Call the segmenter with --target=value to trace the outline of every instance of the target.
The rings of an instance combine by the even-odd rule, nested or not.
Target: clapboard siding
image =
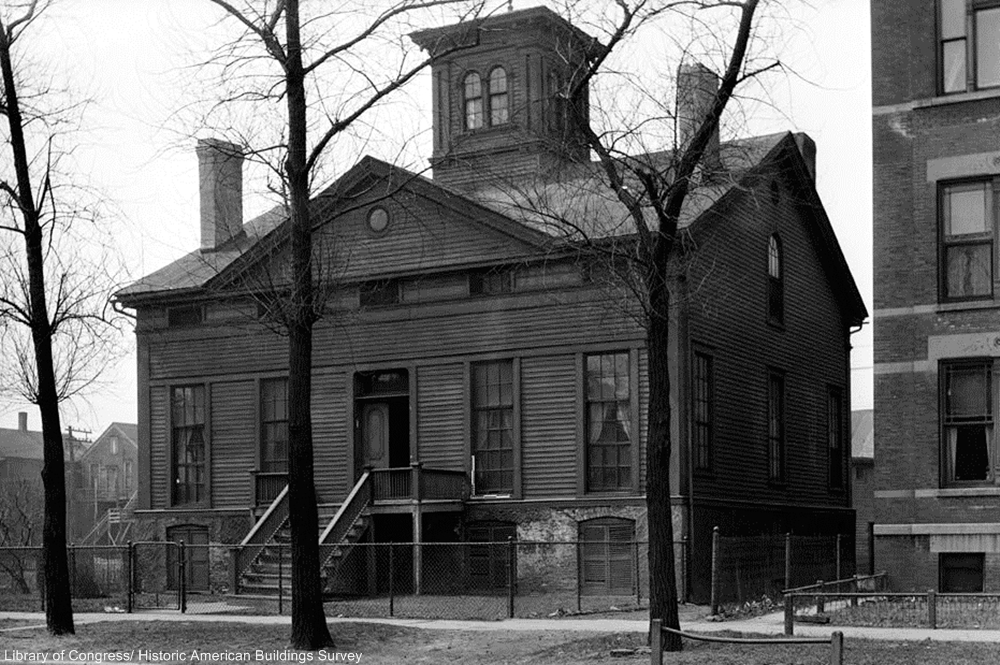
[[[465,470],[466,404],[469,398],[465,393],[464,365],[460,363],[417,368],[417,453],[419,460],[429,467],[459,470]]]
[[[165,508],[170,497],[167,497],[169,468],[169,459],[167,423],[167,391],[165,387],[150,387],[150,456],[151,508]]]
[[[649,400],[648,355],[645,349],[639,349],[638,354],[639,382],[638,390],[639,408],[639,419],[638,428],[640,440],[639,455],[639,486],[641,491],[645,492],[646,466],[646,450],[648,430],[648,406]],[[671,461],[672,474],[677,474],[678,466],[673,463],[677,456],[673,455]],[[676,450],[680,443],[677,439],[673,439],[673,449]],[[676,383],[671,381],[672,390],[676,391]],[[676,485],[671,488],[672,492],[676,492],[678,488]],[[676,423],[676,417],[671,421]]]
[[[211,474],[211,507],[244,507],[252,503],[252,479],[250,471],[256,467],[256,382],[249,380],[231,382],[218,382],[211,384],[211,434],[210,438]]]
[[[571,496],[577,494],[577,474],[579,450],[577,416],[576,359],[573,354],[556,356],[523,358],[521,364],[522,478],[524,498],[533,498],[549,496]]]
[[[702,497],[754,497],[764,502],[849,506],[847,494],[828,491],[826,447],[826,386],[838,386],[846,398],[849,355],[845,343],[845,325],[831,284],[824,273],[817,247],[807,226],[814,223],[787,184],[782,182],[778,203],[772,200],[767,179],[724,212],[725,220],[702,238],[690,283],[702,285],[689,302],[691,341],[707,348],[714,358],[715,391],[713,468],[711,474],[695,474],[695,495]],[[780,485],[768,483],[767,394],[769,368],[784,372],[786,395],[786,482]],[[784,326],[767,323],[768,238],[777,231],[782,243],[784,279]]]
[[[641,337],[641,330],[627,317],[622,316],[619,307],[595,289],[588,300],[563,303],[543,295],[509,299],[511,306],[487,311],[463,311],[463,307],[454,307],[439,316],[421,316],[421,306],[394,308],[321,322],[314,332],[314,355],[316,367],[333,366],[361,362],[394,362],[452,355],[494,352],[551,346],[574,346]],[[177,377],[222,375],[251,371],[276,371],[287,367],[287,339],[265,330],[247,331],[230,327],[206,327],[196,336],[187,331],[183,339],[166,332],[149,334],[151,380]],[[253,367],[248,367],[247,358],[253,358]]]
[[[346,372],[342,367],[330,370],[316,371],[313,375],[312,412],[315,484],[321,502],[340,502],[345,498],[353,484],[353,473],[350,464],[349,446],[352,440],[346,414]]]

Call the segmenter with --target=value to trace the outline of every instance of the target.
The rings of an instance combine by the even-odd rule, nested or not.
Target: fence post
[[[662,622],[660,618],[651,619],[650,649],[651,647],[651,665],[662,665]]]
[[[515,577],[514,564],[515,558],[514,541],[513,537],[508,537],[508,559],[507,563],[508,583],[508,618],[514,618],[514,593]]]
[[[240,576],[239,565],[239,553],[242,547],[236,546],[229,547],[230,552],[229,565],[229,578],[231,593],[235,595],[239,594],[239,581]]]
[[[844,634],[840,631],[836,631],[832,633],[831,638],[830,665],[843,665],[843,654]]]
[[[793,624],[794,616],[794,594],[786,593],[784,596],[784,633],[787,637],[793,635],[794,628]]]
[[[283,615],[283,578],[284,568],[283,564],[284,558],[284,548],[282,543],[277,543],[279,557],[278,566],[278,607],[279,615]]]
[[[838,533],[836,536],[836,580],[840,580],[843,579],[842,572],[842,556],[841,552],[842,544],[842,534]]]
[[[792,537],[790,532],[786,532],[785,539],[785,589],[789,589],[792,588]]]
[[[638,540],[633,543],[634,547],[634,575],[636,595],[636,601],[637,607],[641,605],[641,593],[639,567],[639,549]]]
[[[127,587],[127,613],[133,613],[134,601],[133,597],[134,589],[133,585],[134,571],[133,565],[134,559],[134,546],[131,540],[128,540],[126,544],[126,565]]]
[[[178,592],[179,610],[182,614],[186,612],[186,554],[184,541],[180,540],[178,545],[179,551],[178,560],[179,558],[179,572],[178,570],[179,587]]]
[[[927,594],[928,618],[928,624],[930,629],[936,629],[936,590],[930,589]]]
[[[818,594],[816,597],[816,611],[817,615],[822,614],[825,610],[825,599],[822,594],[824,593],[824,581],[820,579],[815,582],[818,587]]]
[[[582,560],[581,545],[578,539],[575,544],[576,552],[577,569],[576,582],[576,592],[577,612],[582,612],[582,599],[581,580],[583,572],[582,569]]]
[[[70,578],[70,594],[72,598],[76,591],[76,550],[75,545],[71,542],[68,548],[69,552]]]
[[[711,568],[710,614],[714,616],[718,614],[719,598],[718,600],[719,577],[719,570],[718,572],[719,560],[720,534],[718,525],[713,528],[712,539]]]
[[[394,548],[395,550],[394,543],[390,542],[389,547],[389,613],[390,617],[394,617]]]

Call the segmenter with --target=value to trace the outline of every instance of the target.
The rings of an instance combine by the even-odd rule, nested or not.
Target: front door
[[[389,417],[389,404],[381,402],[363,404],[361,410],[361,437],[363,465],[375,468],[389,468],[389,434],[390,430]]]

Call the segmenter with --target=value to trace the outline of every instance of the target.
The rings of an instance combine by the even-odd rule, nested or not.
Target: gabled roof
[[[0,458],[15,458],[39,460],[43,460],[43,437],[41,432],[27,431],[16,429],[0,428]]]
[[[407,170],[368,156],[312,199],[310,211],[315,229],[334,222],[342,212],[358,208],[361,195],[370,196],[375,184],[385,199],[403,193],[421,196],[457,213],[463,222],[504,235],[536,252],[549,252],[585,237],[598,238],[634,233],[626,210],[603,181],[603,173],[595,164],[584,165],[570,177],[549,181],[526,181],[500,187],[485,186],[470,194],[461,194]],[[747,178],[778,169],[791,179],[813,221],[809,227],[816,241],[820,257],[849,323],[859,325],[869,315],[815,188],[813,176],[802,155],[800,142],[810,142],[807,137],[786,132],[726,142],[719,147],[723,175],[714,174],[689,194],[681,214],[681,229],[709,223],[711,212],[724,198],[738,194]],[[260,260],[264,261],[287,241],[287,212],[280,206],[244,224],[242,235],[213,251],[195,251],[118,292],[115,298],[129,307],[138,303],[193,295],[206,288],[225,285]],[[660,168],[670,163],[671,152],[645,154],[632,159]],[[566,219],[577,228],[567,233]]]
[[[504,235],[537,249],[551,244],[551,238],[537,230],[509,218],[473,200],[438,184],[420,175],[367,155],[350,170],[311,200],[310,211],[315,229],[332,222],[340,212],[354,208],[354,198],[370,191],[373,181],[384,185],[385,198],[406,192],[427,198],[458,213],[468,222]],[[151,297],[170,297],[193,293],[211,285],[223,283],[233,274],[274,253],[274,249],[287,241],[288,213],[282,205],[244,224],[242,235],[212,251],[194,251],[117,292],[115,298],[127,305]]]
[[[79,459],[83,461],[103,447],[104,443],[109,440],[111,436],[116,435],[122,438],[134,448],[138,449],[138,429],[136,424],[115,422],[112,422],[97,438],[87,449]]]

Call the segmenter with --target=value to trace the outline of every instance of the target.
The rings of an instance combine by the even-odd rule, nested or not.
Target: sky
[[[209,33],[218,20],[218,11],[206,0],[62,0],[52,7],[34,60],[43,62],[75,92],[91,100],[74,158],[81,175],[108,203],[105,219],[132,277],[139,278],[199,246],[197,174],[193,135],[183,127],[183,104],[189,98],[192,66],[203,59]],[[773,102],[747,120],[746,134],[761,134],[787,130],[807,132],[817,144],[817,187],[869,310],[872,302],[872,183],[869,13],[868,0],[814,0],[795,8],[782,52],[790,73],[777,79],[769,94]],[[98,434],[112,422],[136,422],[136,372],[133,336],[129,333],[125,351],[109,365],[96,391],[63,407],[63,424]],[[852,337],[852,409],[872,408],[872,340],[870,323]],[[429,77],[417,77],[403,93],[404,104],[410,104],[411,126],[421,128],[416,145],[427,145],[430,92]],[[0,427],[17,427],[17,412],[28,411],[30,429],[41,429],[37,408],[27,403],[0,402]],[[244,210],[247,220],[274,204],[248,190]],[[539,4],[534,0],[514,0],[515,10]]]

